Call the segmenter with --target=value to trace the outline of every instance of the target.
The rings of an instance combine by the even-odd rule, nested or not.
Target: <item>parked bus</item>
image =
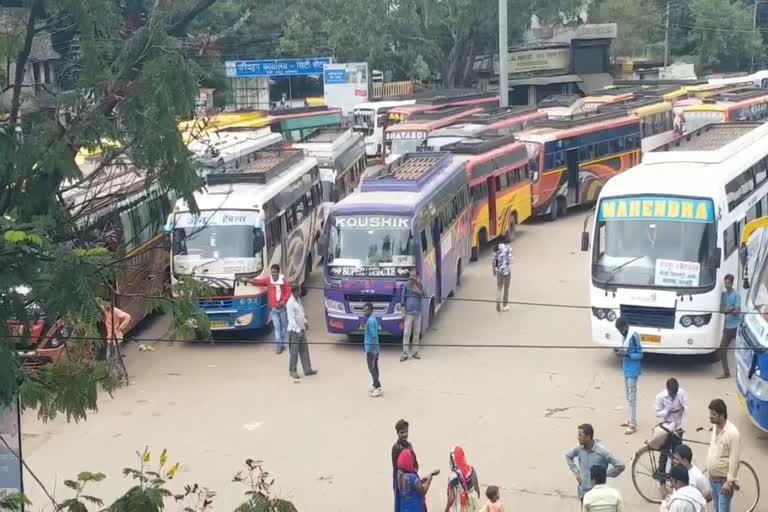
[[[421,113],[412,117],[409,121],[390,126],[385,131],[385,162],[390,163],[400,156],[410,152],[415,152],[426,147],[427,140],[430,133],[440,128],[454,124],[474,114],[482,111],[482,107],[448,107],[429,112]]]
[[[305,107],[289,108],[273,111],[267,116],[244,120],[230,123],[217,131],[253,130],[268,127],[272,132],[282,134],[283,138],[289,142],[298,141],[319,129],[339,127],[343,126],[343,115],[341,109],[322,107]]]
[[[602,112],[610,109],[624,112],[640,119],[641,143],[641,148],[644,153],[672,140],[675,135],[675,116],[672,104],[657,98],[645,98],[641,97],[633,100],[611,104],[606,107],[601,107]]]
[[[723,92],[706,100],[701,104],[684,108],[682,113],[685,132],[693,131],[707,124],[714,123],[724,123],[742,121],[761,121],[768,117],[768,94],[765,90],[753,88],[744,88]]]
[[[641,154],[641,139],[639,118],[620,112],[599,112],[594,114],[544,121],[538,127],[515,134],[517,138],[527,143],[531,166],[533,215],[548,215],[552,221],[559,215],[564,215],[569,207],[595,200],[605,182],[639,162]]]
[[[229,126],[251,121],[265,117],[267,113],[260,111],[250,111],[252,112],[230,113],[220,113],[207,117],[198,118],[178,123],[178,128],[182,135],[184,142],[189,143],[198,138],[204,138],[209,134],[224,129]]]
[[[208,317],[212,331],[252,330],[267,326],[269,319],[266,288],[241,283],[240,278],[252,278],[269,275],[271,264],[279,264],[283,273],[292,285],[302,286],[312,270],[314,234],[319,223],[318,208],[322,198],[320,177],[316,159],[305,157],[304,151],[265,149],[252,154],[246,166],[207,174],[207,189],[194,195],[199,213],[192,212],[184,200],[180,200],[168,219],[166,229],[170,232],[172,278],[174,282],[182,276],[193,277],[213,289],[213,296],[199,299],[198,306]]]
[[[365,138],[365,145],[366,155],[372,157],[382,155],[383,134],[387,121],[388,113],[392,108],[415,104],[416,99],[407,99],[405,100],[398,100],[369,102],[361,103],[355,106],[353,112],[353,131],[363,134]]]
[[[539,102],[537,106],[539,111],[545,113],[549,119],[569,118],[581,111],[584,104],[583,97],[575,95],[551,95]]]
[[[768,71],[762,70],[749,75],[714,77],[708,79],[708,83],[714,85],[721,85],[733,87],[753,87],[766,89],[768,86]]]
[[[621,89],[610,89],[601,91],[603,94],[594,94],[586,96],[582,99],[581,107],[577,113],[588,112],[618,104],[627,102],[636,98],[635,91],[628,91]]]
[[[335,206],[325,229],[325,313],[328,332],[352,335],[362,333],[365,321],[363,310],[365,303],[372,303],[383,334],[402,336],[404,311],[400,307],[401,286],[408,281],[410,270],[415,269],[420,277],[425,295],[422,307],[422,334],[432,325],[435,315],[460,285],[463,268],[470,256],[471,212],[465,164],[448,153],[425,153],[407,154],[382,169],[380,174],[363,180],[360,192],[350,195]]]
[[[719,346],[722,330],[722,315],[712,313],[719,311],[724,274],[738,275],[738,259],[740,236],[746,223],[768,211],[768,123],[709,124],[644,155],[642,164],[609,181],[600,194],[592,230],[591,273],[592,336],[595,343],[618,348],[621,341],[612,321],[621,314],[639,334],[645,351],[675,354],[713,353]],[[582,249],[589,250],[589,234],[583,233]]]
[[[472,237],[471,262],[478,259],[480,246],[505,234],[510,241],[514,238],[517,225],[527,220],[531,214],[531,183],[529,177],[529,160],[525,143],[516,142],[514,136],[483,135],[442,146],[442,151],[452,152],[457,160],[463,160],[466,164],[467,177],[469,184],[472,209]]]
[[[768,217],[764,216],[748,223],[744,229],[741,240],[742,244],[740,258],[744,289],[742,296],[742,311],[746,312],[737,333],[735,350],[736,368],[735,376],[739,397],[753,423],[762,430],[768,433],[768,258]],[[761,214],[766,215],[766,211],[762,209]]]
[[[353,192],[358,186],[363,173],[366,167],[366,156],[363,136],[349,128],[324,128],[316,131],[299,142],[291,144],[291,147],[304,150],[311,157],[315,158],[318,162],[322,187],[322,202],[319,215],[322,224],[318,227],[319,233],[326,218],[331,205]]]
[[[409,120],[413,115],[431,112],[437,109],[462,106],[467,107],[480,107],[493,108],[499,106],[499,96],[488,93],[483,93],[472,90],[435,90],[414,95],[415,104],[394,107],[389,110],[387,118],[387,126],[389,126]]]
[[[200,167],[200,175],[204,177],[211,172],[225,172],[229,170],[236,170],[248,165],[252,158],[253,153],[267,147],[281,144],[283,139],[281,134],[272,132],[268,127],[258,129],[237,129],[233,131],[226,130],[207,134],[204,138],[196,139],[187,144],[188,149],[192,152]]]

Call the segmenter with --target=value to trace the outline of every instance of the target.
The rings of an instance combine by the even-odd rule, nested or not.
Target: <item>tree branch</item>
[[[42,10],[42,4],[43,0],[34,0],[29,13],[29,17],[27,21],[24,43],[18,54],[15,65],[15,73],[9,123],[10,127],[17,125],[21,101],[21,95],[26,65],[29,59],[35,34],[35,24],[38,17]]]
[[[214,4],[217,0],[198,0],[197,4],[185,14],[175,21],[170,30],[169,34],[176,37],[181,37],[185,35],[188,26],[196,17]]]

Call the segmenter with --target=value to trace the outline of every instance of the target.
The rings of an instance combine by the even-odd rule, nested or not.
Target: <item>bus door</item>
[[[437,303],[439,304],[442,299],[442,261],[441,234],[442,230],[440,217],[436,216],[432,221],[432,237],[435,254],[435,286]]]
[[[579,170],[578,149],[574,148],[566,151],[567,179],[567,203],[569,206],[579,204]]]
[[[489,231],[488,240],[491,240],[497,236],[497,226],[496,203],[495,199],[496,193],[496,180],[495,176],[490,176],[487,180],[486,184],[487,186],[487,196],[489,212]]]

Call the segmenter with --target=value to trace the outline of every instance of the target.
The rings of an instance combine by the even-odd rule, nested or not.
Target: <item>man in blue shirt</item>
[[[368,369],[372,378],[372,386],[369,390],[370,397],[378,397],[383,394],[379,377],[379,373],[378,362],[380,350],[379,335],[379,326],[376,317],[372,314],[374,306],[370,303],[366,303],[364,307],[364,313],[367,319],[365,324],[364,335],[364,348],[366,355]]]
[[[717,378],[722,379],[729,378],[730,376],[728,361],[728,348],[735,338],[741,320],[740,309],[740,297],[738,292],[733,288],[734,280],[734,276],[728,273],[724,278],[724,290],[721,295],[721,312],[725,315],[724,324],[719,353],[723,371],[722,375]]]
[[[628,435],[634,434],[637,430],[637,382],[642,370],[642,359],[643,355],[640,337],[636,332],[630,332],[628,323],[624,317],[619,317],[615,323],[616,328],[621,334],[623,338],[622,345],[617,351],[622,356],[626,397],[628,405],[628,421],[622,424],[626,429],[625,434]]]
[[[418,348],[420,341],[421,319],[422,299],[424,295],[423,289],[418,277],[417,271],[413,268],[410,272],[409,281],[404,284],[401,289],[401,294],[400,303],[404,310],[403,350],[400,359],[401,363],[411,357],[415,359],[420,359]]]

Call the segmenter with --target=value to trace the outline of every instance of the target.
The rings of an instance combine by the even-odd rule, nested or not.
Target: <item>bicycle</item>
[[[650,447],[647,440],[644,445],[632,457],[631,473],[633,485],[640,496],[649,503],[661,504],[663,498],[662,487],[666,487],[665,474],[659,472],[658,463],[659,456],[665,451],[668,458],[667,467],[671,467],[674,455],[672,450],[666,450]],[[743,460],[739,464],[738,481],[732,501],[732,511],[754,512],[758,505],[760,494],[760,484],[756,472],[750,464]],[[681,432],[681,441],[690,444],[708,446],[708,443],[689,439],[684,439]],[[668,435],[679,435],[671,431]],[[669,489],[666,494],[672,493]]]

